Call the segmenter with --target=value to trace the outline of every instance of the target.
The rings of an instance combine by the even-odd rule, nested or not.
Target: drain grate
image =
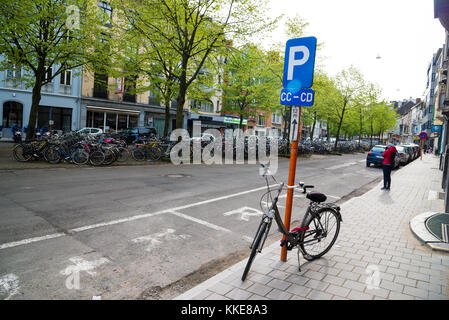
[[[425,225],[428,231],[437,238],[441,240],[442,242],[449,243],[448,235],[449,219],[449,214],[445,213],[439,213],[430,217],[425,221]]]
[[[449,231],[449,224],[441,224],[442,232],[442,241],[446,243],[449,243],[449,235],[448,237]]]

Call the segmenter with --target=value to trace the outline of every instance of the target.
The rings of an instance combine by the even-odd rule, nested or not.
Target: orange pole
[[[298,148],[298,142],[301,138],[301,106],[299,106],[298,134],[297,137],[299,138],[295,141],[292,141],[291,148],[290,164],[289,169],[288,186],[293,186],[295,182],[296,166],[297,162]],[[290,230],[290,227],[292,208],[294,188],[287,188],[286,208],[285,213],[284,224],[287,230]],[[281,250],[281,255],[280,260],[286,263],[287,259],[287,249],[284,245]],[[285,240],[285,234],[282,239]]]

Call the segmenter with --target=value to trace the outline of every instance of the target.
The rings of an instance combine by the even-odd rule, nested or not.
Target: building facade
[[[51,122],[53,130],[69,131],[74,130],[80,127],[80,113],[81,81],[80,70],[69,70],[53,78],[52,82],[44,86],[41,91],[41,100],[38,108],[37,121],[37,128],[43,131],[48,130]],[[21,80],[26,70],[19,67],[10,66],[12,68],[0,72],[0,123],[1,127],[0,132],[3,138],[12,138],[12,132],[11,128],[15,126],[26,130],[28,126],[28,122],[30,114],[32,98],[32,88],[26,87],[25,82]],[[53,72],[52,67],[46,72]]]

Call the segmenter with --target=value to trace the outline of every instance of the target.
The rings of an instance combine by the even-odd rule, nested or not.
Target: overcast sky
[[[433,0],[295,0],[271,0],[273,15],[285,14],[292,17],[298,14],[309,23],[306,36],[316,36],[319,43],[324,43],[324,47],[317,53],[317,57],[324,59],[324,64],[329,75],[333,75],[352,64],[360,69],[367,80],[377,83],[383,90],[383,97],[388,100],[400,100],[411,97],[416,98],[422,97],[426,83],[426,70],[434,52],[444,44],[444,29],[438,19],[434,19]],[[278,30],[275,38],[286,40],[282,34],[283,30]],[[382,59],[375,59],[379,54]]]

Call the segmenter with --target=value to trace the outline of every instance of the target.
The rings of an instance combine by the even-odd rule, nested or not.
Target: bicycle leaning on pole
[[[319,258],[328,252],[334,244],[338,236],[342,219],[339,206],[333,203],[324,203],[327,198],[324,194],[314,191],[307,193],[307,189],[314,188],[312,185],[305,185],[302,181],[296,186],[289,186],[286,188],[301,188],[310,202],[300,227],[289,231],[285,227],[281,217],[277,206],[278,198],[284,187],[284,183],[278,183],[272,175],[271,177],[280,188],[274,189],[270,189],[268,181],[268,166],[261,164],[268,191],[262,196],[261,205],[265,202],[268,212],[263,215],[254,239],[250,247],[251,251],[249,258],[241,279],[245,281],[246,278],[256,254],[260,253],[268,236],[273,219],[279,227],[279,231],[286,237],[281,242],[281,247],[285,245],[288,251],[298,247],[298,268],[301,272],[299,257],[300,252],[307,261],[311,261],[315,259]],[[277,191],[277,195],[273,198],[270,193]]]

